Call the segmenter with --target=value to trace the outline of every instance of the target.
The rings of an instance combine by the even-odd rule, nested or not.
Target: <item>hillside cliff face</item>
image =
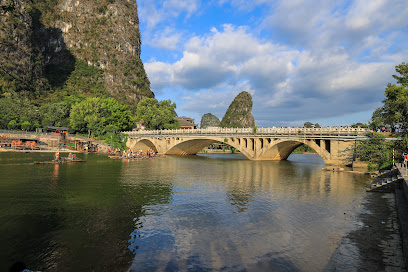
[[[200,126],[201,129],[204,129],[208,127],[218,127],[220,126],[220,122],[219,118],[214,115],[210,113],[207,113],[203,115],[201,119]]]
[[[124,0],[102,0],[98,1],[84,0],[56,0],[52,1],[40,0],[18,2],[14,11],[1,16],[0,23],[0,38],[1,60],[7,58],[12,67],[21,67],[21,71],[13,71],[2,64],[1,74],[4,79],[4,74],[21,75],[26,75],[25,81],[27,85],[38,84],[44,84],[43,76],[47,79],[51,87],[60,87],[75,69],[78,63],[87,65],[102,71],[102,77],[92,79],[96,82],[102,82],[103,88],[111,95],[121,101],[126,101],[131,104],[137,103],[142,97],[154,97],[140,57],[140,48],[141,44],[136,1]],[[7,86],[0,81],[0,86]]]
[[[104,0],[100,1],[88,0],[59,0],[58,3],[50,13],[51,19],[57,28],[61,29],[66,44],[74,56],[88,63],[104,70],[104,80],[106,90],[118,99],[125,98],[132,101],[137,102],[144,97],[155,97],[150,90],[150,85],[140,58],[141,44],[137,11],[137,5],[136,1],[124,0]]]
[[[38,47],[34,45],[34,27],[33,18],[27,9],[26,4],[18,2],[12,12],[0,14],[0,94],[4,92],[32,92],[37,89],[41,89],[44,84],[42,80],[44,62],[40,51]]]
[[[248,92],[244,91],[237,95],[230,105],[220,124],[221,127],[227,127],[246,128],[255,126],[254,118],[252,114],[252,106],[253,104],[251,95]]]

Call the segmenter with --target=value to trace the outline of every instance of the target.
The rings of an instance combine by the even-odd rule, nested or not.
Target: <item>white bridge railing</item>
[[[131,138],[141,138],[164,137],[168,136],[171,137],[204,137],[208,136],[223,137],[262,137],[285,138],[319,139],[328,139],[339,138],[346,140],[367,139],[367,134],[371,130],[363,128],[339,127],[305,128],[277,127],[271,128],[258,128],[255,130],[252,128],[218,128],[196,129],[157,130],[150,130],[128,131],[123,133],[128,135]]]

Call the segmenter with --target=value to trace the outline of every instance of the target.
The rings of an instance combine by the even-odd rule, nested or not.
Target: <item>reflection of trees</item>
[[[141,219],[145,213],[146,206],[168,203],[171,198],[171,183],[149,182],[149,173],[142,174],[137,170],[138,166],[146,162],[142,161],[126,164],[118,160],[111,160],[96,156],[89,155],[85,164],[58,165],[58,175],[53,165],[31,166],[36,168],[26,170],[32,174],[18,177],[31,186],[37,184],[34,191],[24,192],[25,203],[20,201],[21,197],[15,197],[19,204],[15,206],[15,212],[10,212],[10,218],[5,222],[13,222],[11,226],[0,227],[3,233],[8,233],[7,237],[13,237],[12,243],[2,240],[1,251],[9,253],[28,264],[33,268],[44,271],[126,271],[133,256],[132,250],[137,248],[137,240],[129,236],[143,226]],[[5,263],[1,270],[7,271],[11,264]],[[139,173],[132,177],[133,172]],[[128,168],[127,172],[122,170]]]
[[[137,161],[125,162],[113,160],[108,160],[97,166],[94,164],[89,167],[83,166],[81,170],[67,175],[72,179],[79,177],[91,177],[85,182],[78,182],[74,191],[66,190],[66,195],[71,196],[64,202],[73,210],[72,218],[67,223],[67,229],[74,229],[75,240],[81,243],[73,242],[70,247],[75,248],[74,253],[66,265],[70,262],[79,264],[74,270],[79,271],[89,271],[93,269],[97,271],[125,271],[137,248],[137,230],[143,227],[142,217],[146,214],[146,206],[168,203],[171,198],[171,183],[156,182],[150,182],[149,176],[153,171],[151,161]]]
[[[122,189],[118,184],[121,170],[121,164],[115,161],[100,160],[98,156],[88,156],[86,164],[66,165],[60,168],[58,183],[58,199],[54,204],[62,218],[58,228],[62,231],[53,231],[49,241],[50,245],[42,258],[45,266],[44,270],[56,271],[68,268],[73,271],[123,271],[127,267],[123,265],[131,260],[132,256],[128,249],[128,238],[133,226],[133,215],[129,209],[132,205],[128,200]]]

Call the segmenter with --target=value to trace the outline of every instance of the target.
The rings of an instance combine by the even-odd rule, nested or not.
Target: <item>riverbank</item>
[[[0,152],[4,152],[21,153],[54,153],[58,151],[62,153],[82,153],[79,151],[66,149],[56,148],[50,148],[38,150],[24,149],[26,150],[19,150],[7,148],[0,148]]]
[[[403,253],[399,222],[396,205],[395,193],[368,193],[364,204],[364,212],[358,216],[363,224],[363,227],[350,233],[347,237],[352,243],[356,243],[358,248],[360,257],[362,262],[358,267],[358,271],[406,271],[405,259]]]
[[[408,223],[407,218],[400,224],[400,219],[398,212],[402,209],[407,210],[405,197],[405,206],[397,206],[398,200],[401,204],[400,196],[396,196],[398,188],[395,193],[367,193],[363,202],[361,212],[351,221],[356,225],[356,229],[347,234],[341,241],[330,261],[326,271],[406,271],[406,265],[400,232]]]

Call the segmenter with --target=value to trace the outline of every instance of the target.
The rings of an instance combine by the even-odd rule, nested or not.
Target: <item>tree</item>
[[[113,98],[107,98],[103,99],[101,98],[91,97],[73,106],[70,115],[70,122],[71,128],[79,132],[84,133],[91,131],[93,135],[98,136],[103,135],[109,132],[111,133],[120,130],[126,130],[130,129],[133,123],[133,118],[129,109],[124,105],[120,105],[118,101]]]
[[[356,123],[351,125],[352,128],[367,128],[370,127],[366,124],[364,124],[360,122]]]
[[[356,154],[358,158],[362,161],[369,162],[371,168],[376,168],[380,170],[387,169],[391,168],[392,164],[392,155],[393,143],[385,140],[385,138],[383,135],[376,133],[367,135],[369,139],[361,141],[357,144],[356,149]]]
[[[26,98],[24,98],[14,93],[12,94],[8,94],[4,97],[0,99],[0,128],[7,128],[10,121],[14,120],[20,125],[27,121],[32,124],[38,122],[40,118],[40,115],[37,107],[31,103],[31,101]]]
[[[42,123],[43,127],[50,126],[68,126],[69,122],[70,106],[65,102],[60,102],[58,103],[53,103],[47,104],[41,107],[40,112],[41,110]]]
[[[305,122],[304,125],[305,128],[312,128],[313,126],[314,125],[310,122]]]
[[[120,104],[116,99],[112,98],[107,98],[103,100],[102,106],[102,110],[105,116],[105,121],[106,123],[104,129],[104,133],[128,130],[132,127],[134,123],[134,119],[131,112],[126,105]]]
[[[388,125],[394,128],[398,125],[406,136],[408,133],[408,69],[408,64],[403,63],[397,66],[396,67],[396,71],[402,76],[394,75],[392,76],[397,80],[397,84],[388,84],[385,90],[385,94],[386,98],[381,102],[383,102],[383,106],[375,110],[372,116],[372,122],[370,126],[371,127],[383,125]]]
[[[18,128],[18,124],[17,121],[13,120],[11,120],[8,124],[7,128],[11,130],[17,129]]]
[[[6,97],[8,98],[4,98],[0,99],[0,127],[3,128],[7,128],[9,124],[11,121],[15,121],[17,126],[20,114],[20,108],[17,103],[19,101],[16,99],[11,98],[13,97]]]
[[[24,130],[28,131],[32,129],[32,124],[28,121],[24,121],[21,125],[21,129]]]
[[[156,98],[144,98],[137,104],[136,116],[135,120],[142,123],[148,129],[154,130],[171,129],[176,129],[180,127],[179,122],[175,118],[177,115],[175,111],[176,104],[171,102],[171,100],[164,100],[159,102]]]
[[[97,128],[95,124],[100,118],[99,113],[102,103],[102,99],[98,98],[89,98],[73,106],[70,115],[70,124],[71,128],[79,132],[84,133],[90,130],[95,133]]]

